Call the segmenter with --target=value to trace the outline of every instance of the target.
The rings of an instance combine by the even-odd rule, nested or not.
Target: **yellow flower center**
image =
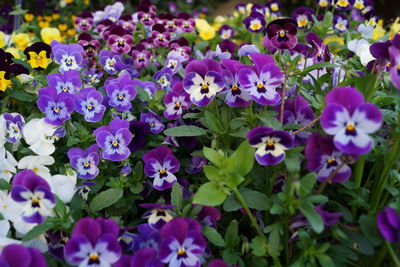
[[[255,24],[251,24],[250,27],[252,30],[258,30],[262,28],[262,25],[259,23],[253,23]]]
[[[117,141],[113,141],[112,144],[114,147],[118,146],[118,142]]]
[[[84,165],[84,167],[89,167],[91,165],[87,162],[85,162]]]
[[[239,89],[238,85],[236,84],[234,84],[231,89],[233,91],[238,91]]]
[[[298,22],[298,26],[301,27],[303,27],[307,25],[308,21],[309,20],[304,19],[300,19]]]
[[[39,171],[38,168],[33,168],[33,171],[36,173]]]
[[[57,113],[61,110],[57,107],[55,107],[54,109],[53,107],[53,111]]]
[[[346,130],[350,132],[353,132],[355,130],[355,126],[353,124],[349,124],[346,126]]]
[[[92,110],[93,108],[93,106],[92,105],[88,105],[87,108],[88,110]]]
[[[258,83],[257,86],[258,89],[262,89],[264,87],[263,83]]]
[[[282,37],[284,37],[286,34],[284,30],[280,30],[279,32],[279,36]]]
[[[278,5],[275,3],[271,5],[271,9],[272,11],[277,12],[279,9]]]
[[[122,100],[124,98],[122,97],[124,96],[120,95],[119,94],[118,99]]]
[[[346,0],[339,0],[337,3],[338,6],[343,7],[347,7],[348,3],[348,1]]]
[[[181,248],[181,249],[178,250],[177,254],[181,256],[184,255],[185,255],[186,251],[185,253],[185,250]]]

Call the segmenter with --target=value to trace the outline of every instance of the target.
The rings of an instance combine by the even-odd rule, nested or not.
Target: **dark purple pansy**
[[[159,133],[164,130],[165,126],[162,122],[161,118],[155,113],[151,110],[149,109],[147,113],[141,113],[140,117],[140,121],[148,124],[150,132],[155,134]]]
[[[150,27],[155,24],[155,19],[154,21],[155,15],[153,12],[147,12],[139,11],[138,14],[138,18],[140,23],[141,23],[145,26],[149,28]]]
[[[206,165],[208,161],[204,158],[195,156],[192,156],[190,163],[185,169],[186,172],[190,174],[194,174],[199,173],[202,171],[204,165]]]
[[[253,11],[249,16],[243,20],[243,22],[248,30],[255,33],[263,31],[266,24],[265,19],[263,14],[259,13],[260,12]]]
[[[83,12],[75,18],[74,22],[78,31],[88,31],[92,29],[94,22],[92,13],[89,11],[85,11]]]
[[[56,88],[58,94],[59,93],[69,93],[74,94],[78,92],[82,86],[82,82],[80,78],[80,74],[79,71],[73,70],[69,70],[71,71],[67,71],[62,74],[61,73],[57,73],[51,74],[47,76],[48,84],[48,86]]]
[[[2,248],[0,256],[0,266],[7,267],[45,267],[47,266],[45,258],[38,249],[34,248],[25,247],[21,245],[17,244],[11,244]]]
[[[133,256],[129,255],[122,255],[122,256],[119,261],[115,264],[114,263],[114,267],[129,267],[127,266],[134,267],[164,267],[164,264],[159,260],[158,255],[156,250],[151,248],[145,248],[136,252]]]
[[[159,249],[159,256],[161,261],[175,267],[199,267],[201,264],[200,258],[201,254],[205,252],[206,244],[205,238],[201,235],[201,226],[197,221],[187,218],[175,218],[163,226],[160,233],[162,240]]]
[[[232,107],[245,107],[249,105],[251,101],[251,97],[248,91],[243,89],[240,83],[239,78],[239,73],[238,71],[242,68],[247,66],[242,64],[238,61],[226,59],[222,60],[222,64],[225,68],[223,75],[225,83],[225,88],[224,92],[226,92],[225,103]]]
[[[84,51],[84,57],[90,59],[88,60],[94,61],[93,63],[97,62],[96,61],[97,52],[100,46],[100,44],[99,40],[93,38],[90,34],[85,32],[85,33],[80,34],[78,38],[78,43],[83,47]]]
[[[388,48],[389,52],[390,60],[391,63],[389,72],[389,76],[393,84],[396,88],[400,89],[400,51],[396,46],[392,46]]]
[[[143,156],[143,160],[145,164],[144,173],[149,177],[154,178],[153,185],[155,189],[160,190],[165,190],[171,188],[176,181],[176,177],[174,174],[180,169],[180,164],[176,157],[173,155],[172,150],[165,146],[161,146],[149,151]]]
[[[317,172],[318,176],[318,180],[322,182],[332,175],[333,172],[343,163],[341,158],[343,155],[340,151],[336,149],[333,143],[333,138],[330,136],[323,136],[318,133],[313,133],[310,138],[308,138],[307,144],[305,148],[305,154],[307,161],[307,170]],[[350,168],[347,164],[344,164],[331,179],[332,182],[343,182],[349,179],[352,172]]]
[[[252,98],[258,103],[264,105],[276,105],[280,102],[281,98],[280,94],[276,92],[276,88],[282,83],[283,79],[283,74],[280,68],[275,64],[274,65],[274,60],[271,56],[263,54],[251,54],[250,56],[255,66],[246,68],[240,70],[239,75],[239,80],[240,84],[244,89],[248,91]]]
[[[99,61],[105,71],[109,74],[113,75],[115,74],[123,68],[123,64],[121,61],[121,57],[118,55],[110,51],[104,50],[102,50],[99,55]]]
[[[325,62],[330,61],[331,55],[330,53],[327,45],[322,42],[324,41],[315,34],[311,32],[310,32],[306,35],[306,39],[307,43],[311,45],[313,49],[312,53],[308,56],[312,58],[312,63]]]
[[[170,33],[166,31],[164,26],[160,24],[155,24],[152,28],[151,37],[153,40],[154,45],[157,47],[167,47],[169,46],[169,42],[171,38],[171,37]]]
[[[378,130],[381,126],[383,121],[383,117],[380,111],[374,104],[364,102],[364,97],[357,89],[350,87],[339,87],[331,90],[325,97],[326,106],[321,115],[321,126],[326,133],[334,136],[334,145],[342,152],[348,154],[362,155],[368,153],[372,148],[372,140],[368,135]]]
[[[99,170],[97,166],[99,162],[98,148],[99,149],[98,145],[94,144],[87,148],[85,151],[78,147],[72,148],[69,149],[67,154],[71,165],[77,172],[78,177],[86,179],[91,179],[95,178],[98,174]]]
[[[65,258],[68,263],[73,266],[111,266],[118,261],[121,256],[121,248],[117,238],[119,229],[117,223],[112,220],[100,218],[95,219],[91,218],[82,218],[76,224],[70,238],[65,246]]]
[[[262,165],[276,165],[283,161],[285,157],[285,151],[293,146],[293,139],[287,132],[275,130],[271,128],[264,126],[259,126],[249,131],[246,135],[249,141],[249,144],[257,149],[255,154],[257,162]]]
[[[301,8],[297,8],[292,14],[291,17],[297,22],[297,26],[300,28],[304,28],[312,22],[312,15],[314,14],[314,10],[310,8],[304,7],[299,7]]]
[[[207,106],[211,102],[218,92],[222,91],[224,87],[224,81],[222,75],[222,69],[221,64],[211,59],[205,59],[201,60],[193,60],[186,66],[185,71],[185,77],[183,81],[183,86],[185,91],[190,95],[190,99],[195,105],[202,106]]]
[[[109,98],[108,104],[116,109],[121,112],[129,110],[132,107],[131,102],[136,96],[137,92],[134,86],[135,85],[134,81],[130,79],[125,76],[121,76],[112,80],[108,80],[104,87],[106,91]]]
[[[102,106],[103,99],[103,95],[93,87],[85,88],[80,91],[75,100],[75,110],[79,113],[84,115],[84,119],[89,122],[97,122],[102,119],[106,108],[103,104]]]
[[[334,29],[338,30],[341,33],[345,32],[349,29],[350,25],[350,23],[348,19],[345,14],[341,13],[342,14],[335,15],[334,20],[333,18],[333,23]]]
[[[188,110],[191,104],[189,95],[184,89],[183,91],[183,86],[182,82],[178,82],[174,87],[174,88],[171,92],[167,93],[164,97],[164,104],[166,108],[164,111],[164,117],[168,119],[174,120],[182,116],[183,110]]]
[[[61,44],[54,41],[53,40],[52,47],[52,52],[54,56],[56,63],[60,65],[60,71],[63,72],[70,70],[78,70],[78,71],[82,68],[80,67],[83,61],[83,55],[84,51],[81,45],[77,44]]]
[[[139,224],[137,228],[138,232],[134,234],[132,234],[133,240],[133,251],[137,251],[146,248],[152,248],[157,250],[161,239],[160,236],[159,231],[150,226],[148,223],[144,223],[146,224]],[[160,213],[164,212],[164,210],[162,211],[157,211]]]
[[[99,147],[103,149],[101,154],[102,158],[107,159],[113,161],[121,161],[129,157],[130,153],[128,146],[132,139],[132,134],[129,130],[129,122],[117,119],[115,119],[109,123],[109,126],[104,126],[97,128],[94,132],[96,137],[96,141]]]
[[[394,242],[395,243],[400,242],[400,216],[396,210],[388,206],[386,207],[385,207],[384,211],[378,213],[377,218],[377,225],[380,232],[384,238],[390,242]]]
[[[220,211],[216,208],[211,206],[203,206],[201,211],[197,215],[198,220],[208,226],[216,228],[217,224],[215,223],[221,219],[221,215]]]
[[[142,69],[148,67],[150,60],[151,53],[149,51],[145,50],[137,51],[139,50],[133,50],[131,54],[132,54],[134,65],[135,68],[138,69]]]
[[[52,214],[52,210],[55,205],[55,197],[51,191],[49,184],[41,177],[31,170],[23,170],[16,174],[12,180],[11,197],[13,200],[24,206],[20,212],[22,219],[28,223],[33,223],[42,224],[46,219],[46,217]]]
[[[292,49],[296,46],[297,42],[296,34],[297,30],[296,21],[292,19],[289,18],[285,19],[280,19],[274,20],[268,24],[267,29],[267,33],[269,40],[270,38],[270,43],[274,48],[279,49]]]
[[[133,21],[132,16],[133,15],[127,14],[126,15],[122,15],[116,23],[116,24],[120,26],[126,30],[130,32],[134,31],[136,28],[136,23]]]
[[[38,109],[46,115],[45,120],[48,123],[55,126],[59,126],[63,124],[65,120],[69,120],[74,109],[75,108],[73,95],[66,93],[62,93],[58,94],[56,89],[53,87],[45,87],[40,89],[38,93],[39,97],[37,101]]]
[[[14,144],[18,142],[19,142],[22,136],[22,132],[25,121],[23,117],[20,114],[16,113],[3,113],[3,118],[5,121],[5,126],[6,128],[5,133],[5,137],[8,143],[9,142]]]
[[[221,38],[222,39],[224,40],[231,39],[235,33],[235,30],[230,26],[226,24],[219,28],[218,32]]]
[[[132,134],[132,139],[128,147],[131,151],[134,151],[142,149],[145,143],[145,137],[149,132],[149,126],[147,123],[139,121],[131,121],[130,124],[129,129]]]
[[[269,8],[270,12],[277,13],[275,12],[279,12],[282,5],[280,1],[278,0],[271,0],[273,1],[269,1],[266,5],[267,8]]]
[[[195,31],[195,25],[196,25],[195,21],[189,14],[185,12],[182,12],[177,15],[177,19],[176,21],[179,28],[179,31],[177,32],[188,32],[190,33]]]

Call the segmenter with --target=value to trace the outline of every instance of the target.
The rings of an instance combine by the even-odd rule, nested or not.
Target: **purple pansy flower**
[[[121,76],[119,77],[108,81],[104,87],[106,91],[109,98],[108,104],[116,109],[121,112],[129,110],[132,107],[131,102],[136,96],[137,92],[134,86],[135,85],[134,81],[130,79],[125,76]]]
[[[139,50],[133,50],[131,54],[132,54],[133,59],[134,63],[134,67],[137,69],[140,69],[148,67],[150,60],[151,53],[149,51],[145,50],[137,51]]]
[[[143,157],[143,161],[145,162],[144,173],[149,177],[154,178],[153,184],[154,188],[161,191],[171,188],[177,180],[176,176],[173,174],[178,171],[180,167],[180,163],[169,148],[165,146],[160,146],[146,153]]]
[[[86,88],[81,90],[77,96],[75,100],[75,109],[78,113],[83,114],[86,121],[93,122],[97,122],[102,119],[106,108],[103,104],[102,106],[103,99],[103,95],[93,87],[89,87],[91,88]]]
[[[55,197],[51,191],[49,184],[41,177],[31,170],[23,170],[15,175],[12,182],[11,198],[22,205],[22,209],[20,213],[24,221],[28,223],[35,223],[40,224],[44,222],[47,216],[52,215],[52,210],[55,205]]]
[[[190,163],[185,169],[186,172],[190,174],[194,174],[199,173],[202,171],[204,165],[206,165],[208,161],[204,158],[195,156],[192,156]]]
[[[149,226],[158,231],[168,222],[173,219],[172,212],[173,206],[171,205],[165,205],[149,203],[144,203],[139,205],[140,206],[149,210],[144,213],[142,217],[143,218],[147,219],[148,223]]]
[[[139,121],[131,121],[130,124],[129,129],[132,134],[132,140],[128,146],[131,151],[134,151],[139,150],[143,148],[145,143],[145,137],[149,132],[149,126],[147,123]]]
[[[159,254],[160,260],[164,263],[169,263],[169,266],[180,267],[200,267],[201,263],[200,258],[201,254],[205,252],[206,244],[205,238],[201,234],[201,226],[197,221],[187,218],[175,218],[162,227],[161,234],[162,239],[159,250]]]
[[[235,30],[230,26],[226,24],[222,26],[221,26],[218,32],[221,37],[221,39],[226,40],[231,39],[235,33]]]
[[[102,50],[99,55],[99,61],[103,68],[108,74],[113,75],[117,73],[118,71],[122,70],[124,65],[121,60],[120,56],[110,51],[104,50]]]
[[[272,46],[277,49],[292,49],[296,46],[297,42],[296,34],[297,32],[297,28],[296,21],[292,19],[288,18],[286,19],[278,19],[273,21],[268,24],[267,29],[267,35],[269,39]]]
[[[57,73],[51,74],[47,76],[48,84],[48,86],[56,88],[58,94],[59,93],[69,93],[74,94],[78,92],[82,86],[82,82],[80,78],[80,74],[79,71],[73,70],[69,70],[71,71],[67,71],[62,74],[61,73]]]
[[[68,156],[71,165],[77,172],[78,177],[85,179],[91,179],[95,178],[98,174],[99,170],[97,166],[99,162],[99,156],[97,152],[99,148],[98,145],[94,144],[87,148],[85,151],[78,147],[68,149]]]
[[[64,72],[70,70],[78,70],[78,72],[81,68],[81,65],[83,61],[83,55],[84,51],[81,45],[77,44],[61,44],[56,42],[55,41],[53,46],[52,44],[52,52],[54,56],[56,63],[60,65],[60,72]]]
[[[291,16],[297,23],[297,25],[299,28],[303,28],[307,26],[308,24],[312,22],[312,15],[314,14],[314,10],[310,8],[305,7],[302,7],[298,8],[293,12]]]
[[[384,211],[378,213],[377,218],[377,225],[380,232],[384,238],[390,242],[400,242],[400,216],[396,210],[388,206],[386,207],[385,207]]]
[[[3,118],[5,121],[5,126],[6,128],[5,133],[5,137],[7,141],[14,144],[20,141],[22,134],[23,127],[25,123],[24,119],[20,114],[16,113],[3,113]]]
[[[326,133],[334,136],[334,145],[342,152],[348,154],[362,155],[368,153],[372,148],[372,140],[368,135],[378,130],[381,126],[383,121],[383,117],[380,111],[374,104],[364,102],[364,97],[357,89],[350,87],[339,87],[331,90],[326,96],[326,106],[321,115],[321,126]]]
[[[45,120],[48,123],[55,126],[59,126],[63,124],[64,121],[69,120],[74,109],[75,108],[73,95],[67,93],[63,93],[57,94],[57,90],[53,87],[45,87],[40,89],[38,93],[39,97],[37,101],[38,108],[46,115]]]
[[[137,229],[139,230],[136,234],[132,234],[133,238],[133,251],[136,251],[140,250],[144,248],[152,248],[157,250],[158,248],[158,244],[159,244],[161,240],[160,236],[159,231],[150,226],[150,225],[146,223],[144,224],[140,224]]]
[[[185,71],[185,77],[183,81],[183,86],[186,92],[190,94],[190,99],[195,105],[202,106],[206,106],[211,102],[218,92],[222,91],[224,87],[224,81],[222,75],[222,69],[221,64],[211,59],[204,59],[202,60],[193,60],[186,66]]]
[[[177,73],[181,68],[183,61],[184,63],[187,59],[180,52],[176,51],[173,50],[168,53],[167,58],[164,64],[165,67],[171,69],[172,73],[173,74]]]
[[[265,20],[264,15],[258,12],[254,11],[252,12],[251,12],[250,16],[243,20],[243,22],[246,26],[247,29],[252,32],[257,33],[263,31],[266,24]]]
[[[275,63],[274,65],[274,60],[271,56],[263,54],[251,54],[250,56],[252,60],[256,67],[250,68],[245,68],[239,71],[239,81],[241,86],[250,93],[251,97],[258,103],[264,105],[277,105],[281,100],[280,93],[276,92],[276,88],[281,84],[284,76],[279,67]]]
[[[154,74],[153,78],[155,79],[156,83],[158,89],[165,90],[169,91],[171,88],[172,74],[172,70],[169,68],[164,68]]]
[[[341,33],[345,32],[349,29],[350,23],[346,15],[341,13],[341,14],[336,15],[333,20],[333,23],[334,29],[338,30]]]
[[[132,139],[132,134],[129,130],[129,122],[117,119],[110,122],[109,126],[104,126],[97,128],[94,132],[96,137],[96,141],[99,147],[103,149],[102,154],[101,154],[103,158],[113,161],[121,161],[129,157],[130,153],[128,146]]]
[[[282,4],[281,3],[279,0],[273,0],[269,2],[266,5],[267,9],[268,7],[270,11],[274,13],[279,12],[280,9]]]
[[[297,124],[305,126],[306,125],[315,119],[314,113],[309,104],[301,95],[297,95],[294,99],[287,99],[284,106],[284,124]],[[311,133],[306,131],[302,131],[294,136],[294,146],[302,145],[306,144],[307,140]],[[277,106],[277,111],[280,112]]]
[[[98,71],[95,69],[91,69],[89,70],[85,70],[81,73],[85,76],[83,78],[85,85],[92,86],[97,84],[100,82],[100,78],[103,76],[103,72],[102,71]]]
[[[262,165],[276,165],[283,161],[285,157],[285,151],[293,146],[293,139],[287,132],[275,130],[271,128],[264,126],[259,126],[249,131],[246,136],[249,140],[249,144],[257,149],[255,154],[257,162]]]
[[[47,266],[45,258],[38,249],[34,248],[25,247],[21,245],[17,244],[11,244],[4,247],[1,252],[0,257],[0,266],[9,267],[45,267]]]
[[[393,84],[396,88],[400,89],[400,45],[399,47],[395,46],[392,46],[388,48],[390,59],[391,65],[389,72],[389,76]],[[395,38],[400,40],[400,36]]]
[[[123,28],[117,25],[116,25],[109,30],[107,41],[107,45],[111,47],[112,52],[113,52],[120,55],[123,54],[129,53],[132,47],[133,41],[133,37],[131,33]]]
[[[155,113],[151,110],[149,109],[147,113],[141,113],[140,117],[140,121],[148,124],[150,132],[155,134],[159,133],[164,130],[165,126],[162,122],[161,118]]]
[[[94,22],[92,13],[89,11],[85,11],[83,12],[75,18],[74,22],[78,31],[90,31],[93,26]]]
[[[168,119],[174,120],[182,116],[183,110],[188,110],[191,104],[190,100],[190,96],[183,90],[183,86],[182,82],[178,82],[174,87],[174,88],[171,92],[167,93],[164,97],[164,103],[166,107],[165,111],[164,112],[164,117]]]
[[[335,7],[335,9],[339,10],[344,11],[350,10],[352,6],[350,2],[350,0],[334,0],[333,3]]]
[[[341,157],[344,155],[336,149],[333,143],[333,138],[330,136],[323,136],[318,133],[313,133],[307,142],[305,150],[305,155],[307,159],[307,168],[309,171],[313,171],[317,172],[319,181],[323,182],[343,163]],[[343,165],[331,179],[332,182],[343,182],[349,179],[352,172],[349,166],[346,164]]]
[[[121,256],[121,248],[117,238],[119,229],[117,223],[112,220],[100,218],[95,219],[91,218],[82,218],[76,224],[70,238],[65,246],[65,256],[66,260],[70,265],[83,267],[92,266],[112,266],[112,264],[116,263]]]
[[[127,14],[122,16],[121,16],[117,22],[115,23],[120,26],[126,30],[130,32],[134,31],[136,28],[136,23],[133,21],[132,16],[133,15]]]
[[[314,64],[319,62],[330,61],[331,55],[330,53],[327,45],[322,42],[324,41],[315,34],[311,32],[309,32],[306,36],[306,40],[308,44],[309,44],[313,47],[313,51],[311,55],[308,56],[312,58],[312,63]]]
[[[247,66],[242,64],[238,61],[232,60],[222,60],[222,65],[227,69],[223,71],[223,77],[224,77],[226,93],[225,102],[228,106],[235,107],[245,107],[249,105],[252,99],[248,91],[243,89],[240,83],[239,79],[239,75],[238,71],[242,68]]]
[[[177,14],[177,24],[179,27],[180,32],[188,32],[190,33],[195,31],[195,26],[196,24],[194,19],[190,17],[190,16],[188,13],[184,12]]]
[[[125,267],[129,266],[138,267],[164,267],[164,265],[158,258],[158,256],[157,251],[151,248],[145,248],[136,252],[133,256],[131,255],[122,255],[122,256],[118,262],[114,264],[114,267]]]
[[[139,22],[143,24],[144,26],[149,27],[150,27],[155,24],[155,19],[154,21],[155,15],[153,12],[147,12],[139,11],[138,14],[138,18]]]
[[[153,39],[153,42],[156,47],[167,47],[169,46],[169,42],[171,38],[171,34],[165,31],[165,27],[161,24],[155,24],[152,28],[151,38]]]

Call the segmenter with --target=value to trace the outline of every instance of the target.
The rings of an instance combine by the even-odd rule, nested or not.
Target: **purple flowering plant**
[[[90,6],[84,1],[59,1],[55,10],[45,9],[52,4],[39,0],[37,5],[46,15],[0,7],[0,14],[7,22],[0,34],[0,266],[115,266],[119,267],[282,266],[400,266],[400,204],[399,200],[400,128],[400,47],[399,20],[382,22],[371,0],[319,0],[307,2],[308,6],[288,6],[288,1],[274,0],[266,3],[238,4],[234,10],[214,19],[211,6],[190,0],[166,1],[141,0],[135,7],[124,1],[118,1],[97,11],[90,8],[102,6],[101,1]],[[13,32],[14,18],[21,14],[22,26]]]

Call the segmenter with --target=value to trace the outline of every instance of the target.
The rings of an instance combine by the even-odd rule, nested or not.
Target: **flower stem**
[[[386,240],[385,243],[388,249],[390,255],[396,267],[400,267],[400,261],[396,255],[396,254],[393,249],[390,243]]]
[[[365,156],[362,156],[359,160],[355,166],[354,179],[354,183],[355,181],[356,188],[359,188],[361,184],[363,173],[365,162]],[[352,208],[352,214],[354,218],[357,212],[357,208],[358,207],[354,206]]]
[[[280,109],[280,122],[283,126],[284,114],[284,107],[286,98],[286,94],[288,78],[288,72],[287,74],[285,70],[284,73],[284,77],[282,89],[282,97]]]
[[[295,131],[290,133],[292,135],[298,134],[299,133],[309,128],[310,127],[312,127],[315,123],[319,121],[321,116],[319,116],[319,117],[310,122],[301,128]]]
[[[345,164],[343,161],[330,175],[325,181],[321,183],[319,187],[315,193],[316,194],[321,194],[328,183],[332,182],[331,181],[335,176],[338,172]]]

